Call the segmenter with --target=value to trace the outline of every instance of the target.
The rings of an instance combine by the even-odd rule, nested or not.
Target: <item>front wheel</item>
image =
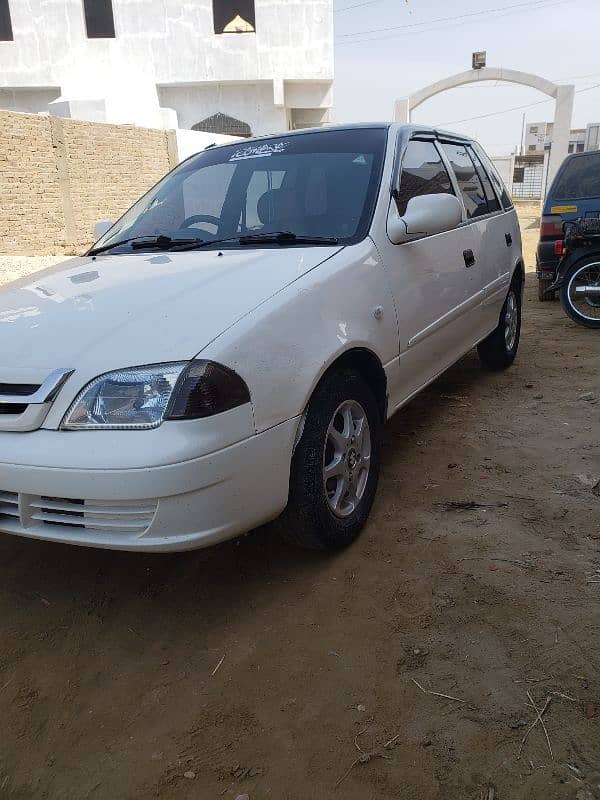
[[[491,334],[478,345],[478,354],[483,364],[490,369],[497,370],[505,369],[513,363],[517,353],[520,339],[521,323],[521,289],[519,281],[514,278],[502,308],[498,326]]]
[[[600,328],[600,262],[596,259],[588,259],[573,264],[567,271],[563,279],[561,290],[561,302],[564,310],[573,320],[582,325],[591,328]]]
[[[361,376],[353,370],[343,369],[327,375],[317,388],[308,406],[302,434],[292,459],[288,505],[278,524],[283,537],[294,544],[313,549],[338,549],[346,546],[356,539],[367,519],[374,500],[379,476],[381,423],[380,413],[373,394]]]

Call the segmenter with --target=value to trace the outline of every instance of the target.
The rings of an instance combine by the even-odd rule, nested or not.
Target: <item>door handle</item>
[[[505,236],[506,245],[509,247],[512,246],[513,240],[512,241],[512,236],[510,233],[506,233]]]
[[[463,250],[463,255],[466,267],[468,268],[474,265],[476,260],[473,252],[471,249]]]

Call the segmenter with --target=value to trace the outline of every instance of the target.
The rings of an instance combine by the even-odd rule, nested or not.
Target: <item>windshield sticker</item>
[[[252,158],[268,157],[272,155],[284,152],[288,146],[289,142],[284,141],[273,143],[266,143],[259,145],[250,145],[236,150],[229,160],[230,162]]]

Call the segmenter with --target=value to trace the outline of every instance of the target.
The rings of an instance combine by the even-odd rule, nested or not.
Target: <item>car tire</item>
[[[555,300],[556,293],[554,291],[546,294],[546,290],[552,285],[553,281],[550,279],[538,279],[538,298],[540,302],[552,301]]]
[[[368,517],[376,494],[380,464],[381,415],[374,395],[359,373],[350,369],[342,369],[326,375],[315,391],[306,411],[303,429],[292,459],[288,505],[278,524],[281,535],[289,542],[304,548],[323,550],[335,550],[348,546],[357,538]]]
[[[484,366],[493,370],[500,370],[508,368],[513,362],[517,353],[520,339],[522,295],[520,281],[514,277],[501,312],[498,327],[477,346],[479,357]]]

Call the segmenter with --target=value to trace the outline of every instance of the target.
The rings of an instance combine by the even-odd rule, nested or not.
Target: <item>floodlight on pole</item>
[[[480,51],[472,53],[472,69],[476,70],[484,68],[486,65],[486,51]]]

